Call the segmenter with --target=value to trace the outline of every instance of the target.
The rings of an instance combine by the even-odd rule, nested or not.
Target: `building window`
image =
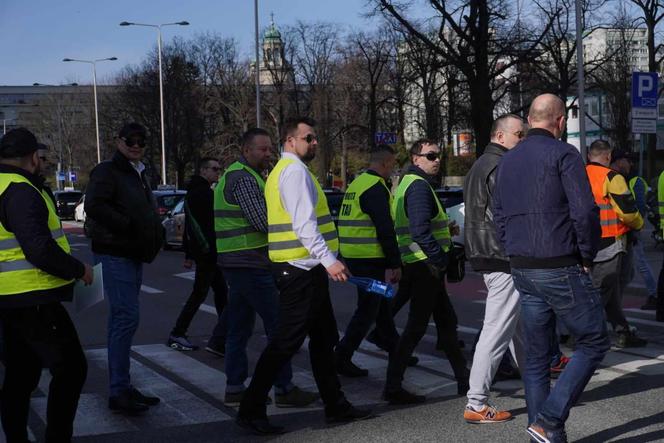
[[[571,111],[571,118],[574,119],[578,119],[578,106],[573,106],[570,111]]]

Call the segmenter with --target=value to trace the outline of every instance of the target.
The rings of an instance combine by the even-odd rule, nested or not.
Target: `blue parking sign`
[[[657,108],[658,88],[658,74],[651,72],[632,72],[632,108]]]

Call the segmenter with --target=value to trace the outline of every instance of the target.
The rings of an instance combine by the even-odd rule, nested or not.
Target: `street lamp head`
[[[73,61],[72,59],[68,58],[63,58],[63,60],[61,61],[65,62],[69,62]]]
[[[133,25],[133,23],[125,21],[124,21],[119,24],[121,26],[128,26]]]
[[[117,59],[117,57],[111,57],[107,59],[110,61],[116,61]]]
[[[186,26],[190,24],[188,21],[181,21],[176,23],[177,25]]]

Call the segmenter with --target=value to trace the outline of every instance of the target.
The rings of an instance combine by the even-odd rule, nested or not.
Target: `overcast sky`
[[[198,32],[215,31],[226,37],[232,37],[239,41],[244,52],[249,56],[253,42],[253,0],[0,0],[0,85],[30,85],[34,83],[57,84],[74,81],[83,84],[91,83],[91,66],[79,63],[63,63],[62,58],[92,59],[116,56],[118,61],[97,64],[98,81],[102,83],[125,65],[139,63],[156,42],[156,29],[141,27],[119,27],[119,22],[124,21],[158,24],[185,20],[191,22],[190,26],[163,27],[164,42],[168,42],[175,35],[190,37]],[[259,0],[261,28],[269,24],[270,13],[274,12],[277,25],[293,24],[298,20],[313,22],[318,21],[329,21],[360,28],[375,28],[375,22],[367,21],[362,15],[367,12],[365,0]]]

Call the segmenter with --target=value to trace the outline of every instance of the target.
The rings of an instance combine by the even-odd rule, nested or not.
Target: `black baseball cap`
[[[137,135],[141,136],[145,139],[147,133],[146,129],[143,125],[133,122],[135,123],[128,123],[123,126],[119,132],[118,137],[124,139],[128,138],[133,135]]]
[[[17,158],[27,156],[40,149],[40,144],[34,134],[26,128],[17,128],[9,131],[0,139],[0,158]]]

